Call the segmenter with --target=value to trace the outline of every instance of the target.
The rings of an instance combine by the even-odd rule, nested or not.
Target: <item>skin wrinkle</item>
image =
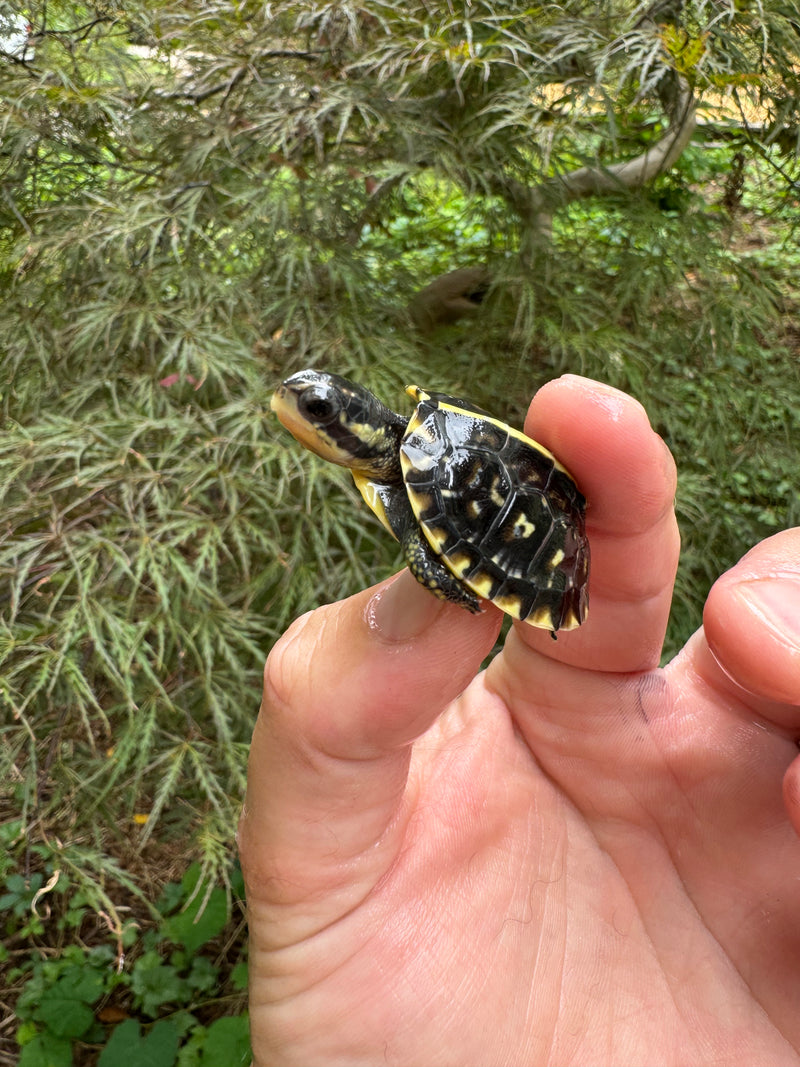
[[[279,714],[272,714],[267,721],[275,737],[287,744],[296,766],[312,771],[322,779],[332,774],[338,766],[346,770],[353,764],[362,763],[366,764],[380,762],[384,753],[355,753],[351,755],[342,755],[335,751],[329,751],[326,746],[326,738],[312,738],[297,731],[293,719],[293,705],[282,699],[270,682],[268,685],[266,702],[274,712],[279,709]],[[276,728],[279,723],[287,725],[286,731]],[[401,781],[398,791],[401,795],[405,783]]]
[[[520,889],[524,890],[525,909],[529,916],[519,918],[506,914],[501,922],[498,937],[514,935],[516,927],[523,926],[530,931],[538,916],[536,927],[538,946],[547,940],[548,950],[552,948],[552,925],[547,917],[549,902],[552,898],[552,891],[558,891],[564,876],[564,850],[562,846],[551,862],[558,862],[561,869],[554,875],[546,878],[540,869],[539,876],[523,884],[520,878],[515,884],[514,897],[518,896]],[[542,827],[538,817],[535,823],[529,822],[527,831],[528,845],[525,851],[529,854],[541,854]],[[529,995],[529,990],[527,986],[516,989],[513,996],[519,1001],[524,1013],[523,1018],[528,1018],[534,1010],[537,998]],[[538,1050],[541,1043],[541,1032],[544,1028],[543,1021],[539,1016],[537,1026],[531,1029],[530,1047],[535,1045]],[[537,887],[544,886],[548,890],[537,907],[535,901]],[[537,976],[539,969],[537,965],[530,979],[530,989],[535,991],[538,985]],[[566,831],[566,825],[563,820],[559,823],[564,833],[549,834],[550,841],[554,838],[561,839]],[[560,969],[563,974],[564,956],[563,951],[560,955]],[[539,844],[538,849],[532,846],[534,836]],[[551,1045],[554,1027],[549,1025]],[[537,1053],[533,1062],[540,1062],[541,1056]],[[533,959],[539,956],[538,950],[533,950]],[[499,1063],[513,1062],[500,1057]],[[548,975],[552,967],[551,962],[548,966]],[[508,1042],[513,1041],[513,1036],[509,1035]],[[534,826],[538,827],[538,832],[534,834]]]
[[[278,719],[287,723],[287,742],[295,747],[297,735],[297,707],[314,708],[322,698],[321,689],[315,681],[316,673],[294,668],[292,660],[306,629],[303,625],[296,634],[289,630],[290,641],[271,656],[267,666],[266,683],[270,705],[278,710]],[[308,737],[298,731],[311,753],[319,752],[333,759],[341,758],[346,765],[361,761],[368,763],[381,760],[388,754],[403,750],[418,734],[406,731],[390,744],[376,745],[373,739],[377,725],[365,707],[363,717],[365,726],[362,747],[355,747],[351,736],[344,744],[347,754],[341,755],[342,740],[338,722],[323,714],[316,717]],[[435,656],[430,657],[425,665],[420,664],[413,689],[409,688],[402,659],[403,647],[408,655],[408,642],[397,645],[382,643],[383,665],[375,659],[353,667],[352,686],[354,697],[359,698],[364,688],[364,679],[358,682],[359,674],[366,672],[367,676],[380,671],[384,673],[383,699],[386,704],[398,703],[398,695],[408,704],[415,704],[415,693],[423,692],[437,678],[439,667]],[[315,642],[348,650],[350,660],[356,654],[351,637],[342,633],[338,613],[324,611],[319,618],[320,631],[315,636]],[[457,647],[454,659],[458,668],[449,682],[453,695],[465,687],[474,675],[479,663],[478,655],[463,655]],[[493,638],[498,620],[488,619],[489,637]],[[340,674],[348,668],[346,651],[344,664],[340,656],[338,664]],[[369,640],[367,622],[363,640]],[[394,660],[398,660],[392,671],[387,670]],[[297,674],[302,687],[298,693]],[[424,593],[426,605],[430,596]]]
[[[364,851],[369,852],[394,839],[392,829],[397,834],[397,825],[393,819],[388,824],[381,818],[375,838],[371,843],[362,841],[363,848],[354,855],[342,857],[342,842],[332,829],[331,820],[341,806],[340,800],[335,809],[328,798],[313,815],[308,809],[304,821],[306,829],[314,827],[314,838],[319,839],[321,835],[331,835],[332,842],[330,850],[326,850],[329,862],[325,864],[326,880],[315,891],[307,885],[301,893],[299,879],[287,877],[287,873],[261,869],[258,877],[262,894],[266,885],[282,886],[280,897],[287,896],[287,888],[295,899],[301,896],[308,902],[319,899],[324,901],[336,886],[354,889],[364,880],[357,877],[358,870],[364,866]],[[303,733],[295,730],[291,721],[291,706],[285,705],[280,709],[284,714],[259,719],[257,729],[267,729],[274,732],[277,723],[285,720],[289,726],[288,734],[284,741],[284,749],[292,754],[298,766],[312,771],[319,782],[329,781],[339,773],[350,774],[351,763],[359,761],[324,752]],[[400,773],[398,779],[396,814],[398,818],[407,807],[411,793],[406,789],[405,774]],[[248,832],[252,821],[247,806],[240,822],[240,837]],[[291,865],[295,869],[302,869],[302,852]],[[369,895],[375,883],[366,883],[361,898]],[[398,834],[394,840],[395,846],[402,841],[402,834]],[[324,790],[320,799],[324,800],[329,795]],[[279,905],[280,901],[273,896],[273,904]],[[355,816],[363,824],[363,815]],[[275,732],[279,737],[284,732],[279,730]],[[321,861],[326,852],[320,852]]]
[[[557,645],[544,633],[528,628],[521,630],[518,639],[526,648],[541,654],[550,662],[591,674],[606,675],[623,675],[651,670],[658,666],[666,623],[663,601],[653,598],[644,603],[640,612],[641,625],[624,646],[621,642],[624,638],[623,632],[630,605],[625,602],[596,601],[589,621],[580,628],[559,636]],[[599,664],[610,664],[606,668]]]
[[[800,650],[793,636],[784,632],[771,616],[754,606],[752,601],[741,594],[738,594],[745,607],[757,620],[762,629],[768,632],[773,642],[780,647],[790,662],[794,661],[795,668],[800,668]],[[736,672],[730,663],[731,657],[723,654],[722,634],[709,642],[710,650],[723,672],[727,674],[739,685]],[[796,687],[774,694],[782,703],[800,704],[800,691]]]
[[[721,661],[714,649],[698,633],[690,640],[690,644],[695,641],[700,647],[695,653],[696,668],[695,675],[712,692],[723,695],[728,702],[735,701],[743,717],[752,721],[758,721],[774,732],[793,741],[800,739],[800,724],[783,724],[778,717],[778,712],[786,715],[786,704],[761,695],[745,688],[729,672],[725,663]]]
[[[612,1034],[621,1014],[616,1003],[608,1001],[607,1027],[603,1033],[607,1055],[607,1059],[597,1059],[598,1052],[596,1042],[592,1043],[591,1062],[604,1062],[615,1061],[610,1051],[613,1043]],[[570,1042],[568,1054],[556,1046],[552,1050],[555,1063],[570,1062],[585,1062],[586,1054],[582,1049],[584,1035],[582,1030],[574,1034],[574,1040]],[[598,975],[587,999],[598,1000],[603,996],[608,977],[605,970],[608,957],[606,948],[603,948],[595,961],[594,970]],[[634,906],[635,900],[612,855],[601,849],[609,870],[626,885],[628,902],[632,909],[632,915],[641,926],[640,910]],[[606,929],[612,933],[612,941],[619,936],[626,937],[628,932],[618,936],[616,923],[620,907],[616,906],[610,915],[602,917]],[[637,1018],[642,1015],[643,1009],[641,1005],[633,1005],[626,1011],[628,1016]],[[564,1005],[564,968],[562,968],[559,1002]],[[602,888],[597,888],[598,899],[602,899]],[[568,1006],[565,1014],[570,1015],[575,1010]],[[570,972],[575,973],[576,967],[574,963]],[[582,966],[582,960],[579,956],[578,966]]]
[[[626,500],[627,511],[623,519],[612,513],[603,512],[599,520],[595,511],[587,509],[587,524],[594,524],[601,527],[604,533],[621,539],[641,537],[664,521],[674,521],[673,500],[667,507],[663,506],[664,484],[659,485],[657,478],[654,484],[648,484],[640,487],[629,485]]]
[[[257,881],[259,889],[259,901],[248,905],[248,910],[278,919],[282,912],[291,912],[291,902],[302,902],[305,910],[302,927],[296,924],[290,926],[278,922],[277,927],[289,939],[271,942],[270,950],[301,944],[326,928],[317,923],[315,917],[320,905],[335,897],[341,900],[344,906],[340,914],[343,918],[358,909],[373,893],[378,882],[365,878],[360,870],[365,863],[354,861],[350,864],[332,864],[328,869],[329,879],[325,889],[309,890],[301,880],[289,878],[282,874],[270,873],[249,881]],[[270,894],[267,890],[270,885],[278,885],[280,892]]]
[[[564,981],[566,962],[566,948],[569,924],[569,917],[566,911],[561,939],[562,949],[559,955],[555,980],[552,979],[553,966],[551,961],[548,971],[551,982],[558,987],[558,998],[560,1002]],[[554,1046],[556,1035],[556,1028],[555,1021],[558,1017],[557,1009],[555,1014],[551,1011],[551,1016],[547,1021],[548,1036],[547,1040],[548,1058]],[[538,1024],[536,1028],[531,1028],[532,1038],[537,1038],[537,1044],[542,1043],[540,1034],[541,1026],[541,1008],[538,1008]],[[537,1013],[537,999],[535,995],[528,998],[527,1013]],[[538,944],[542,944],[546,924],[541,923]],[[546,958],[547,953],[540,953],[537,947],[535,955]],[[536,984],[536,972],[538,968],[534,971],[533,980],[534,988]],[[508,1041],[512,1040],[511,1034]]]
[[[659,525],[664,524],[664,535],[677,537],[677,529],[671,516],[668,520],[660,519],[645,531],[625,538],[599,530],[590,534],[592,549],[593,572],[590,578],[590,610],[593,597],[598,595],[611,601],[637,602],[662,595],[665,582],[673,580],[678,561],[677,543],[675,553],[660,561],[642,560],[641,566],[635,567],[625,573],[625,578],[604,579],[603,575],[611,569],[605,557],[611,562],[618,558],[634,558],[640,545],[646,544],[651,540]]]
[[[701,814],[695,809],[692,798],[695,786],[681,778],[673,769],[676,759],[684,759],[694,753],[697,735],[707,735],[706,708],[714,702],[713,687],[703,684],[704,696],[692,700],[697,725],[692,732],[687,732],[688,713],[686,707],[686,685],[675,685],[672,680],[670,666],[658,674],[663,678],[670,695],[659,714],[652,721],[652,733],[655,749],[663,756],[663,768],[669,771],[676,785],[676,794],[684,796],[687,802],[691,806],[698,825],[703,824]],[[751,713],[741,714],[745,709],[742,704],[737,711],[730,709],[727,718],[740,722],[743,729],[749,726],[761,729],[762,725],[753,721]],[[719,750],[722,744],[720,737],[708,738],[708,746]],[[750,733],[743,741],[728,742],[739,749],[746,744]],[[697,758],[704,755],[703,749],[697,749]],[[725,726],[726,736],[730,733],[729,727]],[[696,678],[701,682],[701,675]],[[774,736],[780,736],[773,731]]]
[[[437,891],[432,894],[431,912],[430,910],[433,931],[438,925],[438,921],[437,917],[438,913],[435,902]],[[446,1003],[445,1006],[449,1005],[453,1009],[459,1006],[462,999],[457,993],[451,996]],[[488,973],[491,969],[484,960],[484,966],[478,977],[482,974],[484,986],[490,977]],[[438,1020],[440,1030],[448,1024],[446,1019],[440,1014]],[[475,859],[475,855],[467,857],[466,864],[468,870]],[[429,1052],[430,1058],[424,1062],[441,1062]],[[467,899],[471,899],[472,895],[472,889],[470,888],[467,893]],[[414,946],[418,946],[420,938],[416,938],[414,942]],[[454,1017],[455,1024],[458,1020]],[[437,961],[437,965],[441,963],[441,961]]]
[[[671,686],[665,671],[660,669],[656,669],[646,673],[639,678],[636,691],[637,706],[643,720],[648,726],[651,721],[651,717],[656,709],[660,709],[657,698],[662,697],[661,707],[663,707],[663,698],[670,693]],[[652,711],[648,713],[648,706],[651,706]]]
[[[741,966],[736,964],[719,932],[704,917],[706,908],[701,902],[693,886],[693,882],[680,874],[680,865],[676,856],[671,835],[662,833],[662,839],[676,873],[681,879],[684,896],[692,903],[704,928],[713,939],[728,962],[732,970],[741,980],[750,993],[752,998],[759,1004],[765,1016],[775,1025],[775,1022],[757,988],[748,980]],[[705,813],[698,810],[693,804],[693,790],[682,790],[687,804],[692,808],[695,825],[702,827]],[[667,766],[673,774],[671,763],[668,759]]]
[[[720,664],[715,660],[702,635],[702,631],[698,631],[685,647],[665,669],[676,691],[676,701],[683,700],[686,693],[694,689],[699,690],[698,704],[712,704],[717,696],[724,697],[730,712],[734,711],[743,723],[751,723],[778,736],[794,739],[786,730],[766,716],[759,718],[754,716],[752,702],[756,696],[747,692],[726,675]],[[676,682],[671,676],[681,670],[685,676]]]
[[[715,933],[708,927],[703,919],[691,886],[680,873],[677,859],[674,853],[671,838],[651,815],[648,820],[651,826],[657,828],[657,837],[668,860],[674,876],[685,896],[691,903],[697,920],[708,932],[718,946],[720,953],[733,969],[733,963]],[[595,835],[599,846],[616,868],[626,885],[634,900],[637,899],[637,892],[625,876],[625,872],[603,841],[603,835],[599,832],[600,826],[593,823],[590,813],[583,811],[584,816],[589,815],[587,824]],[[635,686],[639,705],[643,704],[642,694],[653,687],[655,681],[661,691],[667,684],[666,679],[659,673],[654,672]],[[681,1016],[686,1017],[687,1013],[677,1002],[674,991],[674,983],[669,983],[669,989],[677,1010]],[[702,824],[701,813],[696,809],[692,809],[693,819],[696,824]],[[557,783],[559,775],[550,768],[543,768]],[[669,762],[662,758],[662,762],[674,779],[674,773]],[[687,805],[692,808],[691,794],[683,794]],[[646,810],[637,802],[640,811]],[[657,745],[654,745],[655,751],[660,751]],[[644,919],[644,913],[638,909]],[[669,978],[665,970],[664,977]]]
[[[607,708],[606,715],[615,719],[619,714],[620,696],[630,701],[629,682],[643,672],[635,670],[601,671],[592,667],[576,667],[570,662],[561,663],[550,658],[546,653],[532,647],[524,640],[527,635],[523,630],[521,635],[515,630],[507,642],[506,648],[486,672],[485,685],[509,706],[527,707],[529,716],[535,719],[554,711],[567,721],[569,714],[583,712],[589,699]],[[563,679],[573,678],[577,675],[582,682],[574,686],[576,696],[571,706],[565,708]],[[515,661],[520,656],[525,658],[527,669],[518,668]],[[512,661],[507,670],[502,657],[511,656]],[[523,650],[515,647],[515,639],[525,646]],[[529,679],[537,679],[537,685],[531,686]],[[600,716],[596,710],[595,721]]]
[[[658,948],[658,938],[654,938],[654,932],[658,932],[661,928],[657,918],[648,924],[647,909],[640,908],[637,902],[642,894],[629,880],[623,867],[604,843],[598,835],[597,840],[598,845],[608,858],[627,888],[651,947],[651,958],[661,974],[677,1016],[687,1021],[694,1017],[694,1005],[685,1003],[677,994],[684,983],[684,976],[676,971],[672,972],[665,966],[663,949]],[[751,996],[760,1006],[766,1018],[770,1018],[762,1004],[734,964],[727,951],[714,932],[707,924],[693,896],[690,885],[680,873],[678,865],[672,853],[669,837],[658,827],[660,843],[667,858],[675,881],[690,904],[694,921],[710,936],[717,950],[717,956],[740,981],[741,985],[748,990]],[[591,828],[591,819],[588,824]]]
[[[363,900],[354,902],[348,911],[339,916],[327,926],[316,928],[307,936],[282,946],[284,953],[293,950],[302,950],[304,946],[312,944],[346,924],[350,916],[356,913],[371,896],[377,905],[374,925],[376,931],[385,929],[385,913],[380,906],[381,895],[380,891],[385,883],[391,881],[393,868],[391,866],[375,886],[365,889]],[[284,997],[270,1000],[271,1005],[276,1006],[287,1000],[291,1000],[300,992],[307,993],[329,976],[322,973],[313,984],[300,990],[293,991]],[[332,966],[332,972],[357,957],[358,951],[347,957],[336,956],[336,961]],[[429,910],[432,927],[435,928],[437,912],[433,901]]]
[[[800,553],[795,542],[796,531],[788,530],[774,536],[747,554],[733,572],[720,578],[711,589],[704,612],[704,627],[709,647],[720,672],[731,680],[733,695],[740,689],[753,693],[758,711],[796,736],[798,729],[797,709],[800,704],[800,562]],[[779,595],[771,594],[772,608],[765,604],[757,592],[768,583]],[[748,637],[751,633],[762,635],[756,646]],[[748,623],[747,627],[734,625],[737,616]],[[783,616],[776,624],[776,616],[779,612]]]
[[[297,970],[295,957],[300,953],[313,950],[316,942],[324,939],[339,926],[344,924],[352,911],[342,916],[329,926],[321,928],[308,936],[270,949],[269,953],[260,953],[258,962],[254,961],[259,977],[273,984],[276,990],[266,998],[271,1008],[277,1008],[313,991],[316,987],[327,981],[339,968],[355,959],[363,951],[362,947],[354,948],[349,955],[336,955],[326,969],[309,970],[307,980],[292,987],[287,981]],[[269,967],[265,967],[263,960],[265,956],[269,958]],[[350,939],[344,937],[341,943],[346,944]],[[285,992],[279,987],[289,985]],[[283,957],[289,957],[284,963]]]
[[[718,948],[719,954],[728,965],[728,969],[739,981],[742,987],[746,990],[750,997],[760,1009],[765,1019],[769,1021],[776,1034],[781,1034],[780,1029],[770,1015],[761,999],[731,958],[724,946],[703,919],[698,911],[697,917],[700,924]],[[679,1014],[686,1019],[692,1016],[679,1008]],[[677,983],[673,983],[671,989],[672,993]]]

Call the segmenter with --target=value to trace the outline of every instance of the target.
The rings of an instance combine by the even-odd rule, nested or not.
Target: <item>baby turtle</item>
[[[392,411],[367,389],[336,375],[307,369],[289,377],[275,392],[271,405],[281,422],[303,446],[323,458],[350,469],[364,501],[401,545],[411,574],[438,597],[477,612],[484,597],[512,617],[552,631],[575,629],[585,620],[588,604],[589,547],[585,530],[585,501],[570,474],[546,448],[464,399],[407,387],[417,406],[410,419]]]

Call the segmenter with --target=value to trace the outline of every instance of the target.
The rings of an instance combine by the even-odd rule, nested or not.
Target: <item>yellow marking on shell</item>
[[[491,599],[492,588],[494,584],[493,579],[488,575],[482,573],[470,578],[467,583],[470,589],[479,596],[485,599]]]
[[[377,517],[381,523],[393,537],[395,536],[387,519],[384,504],[373,481],[366,476],[356,471],[352,471],[355,484],[366,504]]]
[[[499,596],[494,599],[494,604],[502,610],[514,618],[519,619],[521,615],[522,601],[520,597],[512,595]]]
[[[427,540],[436,553],[441,556],[443,547],[449,536],[447,530],[426,525],[423,528],[423,532]]]
[[[434,500],[429,492],[421,491],[406,483],[406,489],[409,500],[417,517],[430,510],[433,506]]]
[[[501,492],[497,489],[498,479],[495,477],[490,490],[490,497],[493,503],[499,508],[504,506],[505,502],[505,498]]]
[[[405,469],[412,469],[417,472],[423,472],[431,470],[437,463],[436,458],[432,455],[418,452],[415,454],[413,462],[406,456],[405,452],[401,452],[401,468],[405,464]]]
[[[464,478],[465,487],[478,489],[482,484],[483,466],[480,460],[476,459],[471,464],[468,474]]]
[[[513,526],[513,532],[515,537],[522,538],[527,538],[533,535],[536,529],[535,524],[529,521],[523,513],[520,513],[514,521]],[[563,559],[563,551],[561,555]]]
[[[475,561],[465,553],[441,554],[440,549],[446,534],[440,528],[430,532],[423,523],[423,532],[434,550],[441,555],[451,572],[479,597],[490,600],[494,582],[490,575],[483,572],[468,580],[465,576]],[[501,420],[439,400],[438,407],[443,410],[473,417],[477,420],[494,426],[542,455],[574,482],[572,474],[546,447]],[[524,601],[517,595],[510,594],[494,598],[494,602],[502,611],[519,620]],[[541,607],[527,617],[526,622],[537,627],[554,631],[555,621],[550,607]],[[418,516],[432,507],[433,501],[430,494],[417,492],[406,483],[413,509]],[[527,538],[535,533],[535,525],[521,512],[515,519],[512,528],[516,537]],[[563,549],[557,549],[546,565],[549,571],[547,587],[555,585],[555,571],[564,559]],[[417,386],[407,386],[406,393],[418,404],[430,399],[430,395]],[[558,629],[569,630],[577,628],[582,622],[573,611],[569,611]],[[478,500],[471,499],[466,502],[466,511],[472,519],[480,518],[481,506]],[[490,491],[491,500],[497,506],[503,506],[506,501],[499,491],[495,480]],[[409,425],[409,431],[422,432],[420,419],[413,415]],[[412,465],[401,452],[401,463],[405,473]],[[479,484],[481,472],[479,467],[474,473],[474,484]]]
[[[407,454],[405,446],[401,444],[399,456],[401,469],[409,497],[412,497],[415,493],[420,497],[424,495],[429,499],[429,495],[420,493],[414,489],[407,479],[410,472],[423,472],[429,470],[437,464],[434,457],[415,448],[413,461]]]
[[[406,434],[413,433],[417,435],[429,444],[434,444],[437,439],[435,429],[416,419],[412,418],[407,429]]]
[[[541,607],[529,615],[525,621],[530,624],[537,627],[554,630],[554,623],[550,607]]]
[[[475,560],[466,553],[451,552],[446,555],[446,562],[448,567],[457,577],[462,578],[465,574],[474,564]]]

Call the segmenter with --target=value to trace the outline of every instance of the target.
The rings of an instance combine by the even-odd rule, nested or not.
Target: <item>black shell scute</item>
[[[492,601],[514,617],[556,630],[577,627],[586,616],[589,549],[585,533],[584,498],[567,472],[543,448],[498,421],[458,406],[464,403],[436,395],[420,404],[401,445],[401,462],[411,505],[427,540],[449,568],[473,593]]]

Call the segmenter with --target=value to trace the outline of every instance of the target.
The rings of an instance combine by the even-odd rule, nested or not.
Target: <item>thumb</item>
[[[746,705],[795,737],[800,736],[800,527],[783,531],[763,541],[748,552],[739,563],[719,579],[711,590],[704,611],[704,632],[709,648],[731,689]]]
[[[399,835],[385,834],[402,804],[408,773],[411,742],[429,728],[444,708],[467,686],[496,639],[502,617],[494,608],[477,617],[434,598],[405,571],[379,587],[312,612],[297,620],[272,651],[265,672],[264,697],[252,740],[246,801],[239,828],[240,853],[248,887],[248,904],[303,904],[303,917],[313,922],[307,903],[310,897],[323,903],[319,921],[332,921],[326,899],[346,886],[348,901],[339,896],[336,908],[353,906],[349,894],[367,891],[394,858]]]

